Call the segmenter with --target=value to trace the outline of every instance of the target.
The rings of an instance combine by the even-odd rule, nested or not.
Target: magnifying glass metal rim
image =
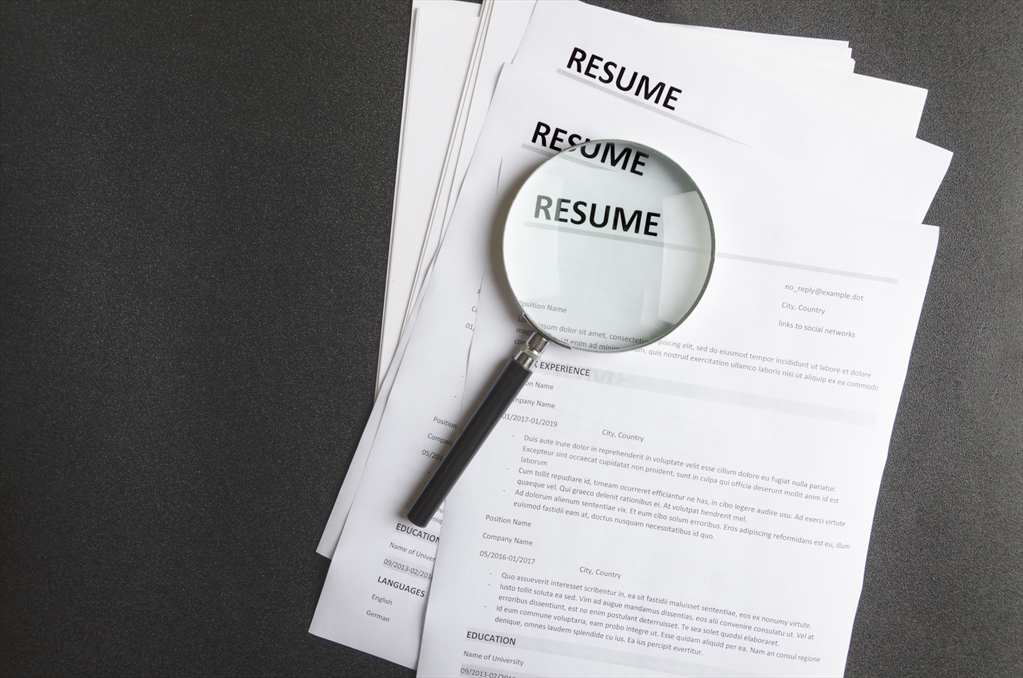
[[[702,299],[712,275],[716,249],[716,238],[712,217],[704,196],[698,185],[684,169],[670,157],[644,144],[618,139],[587,140],[588,141],[565,148],[536,167],[519,188],[511,203],[512,207],[529,185],[530,179],[552,160],[588,144],[603,143],[620,143],[633,148],[639,147],[656,155],[669,163],[689,180],[698,194],[707,216],[710,235],[710,260],[701,289],[681,319],[656,336],[640,343],[609,350],[598,350],[569,345],[539,328],[539,324],[527,314],[516,296],[516,303],[534,331],[518,355],[508,360],[504,368],[455,440],[441,462],[406,513],[408,520],[419,527],[427,526],[453,486],[531,375],[531,368],[549,342],[568,348],[597,353],[619,353],[650,345],[668,335],[690,316]],[[506,239],[512,212],[511,208],[503,223],[502,242],[502,260],[506,254]],[[502,261],[508,283],[512,287],[506,261]]]
[[[541,326],[520,303],[520,299],[508,275],[507,255],[508,251],[507,242],[509,222],[513,217],[513,213],[510,209],[503,224],[501,253],[506,274],[505,278],[512,292],[521,313],[531,327],[548,341],[564,348],[602,354],[626,352],[653,344],[667,336],[681,325],[693,312],[699,304],[709,284],[716,259],[716,235],[712,215],[705,198],[696,181],[675,160],[658,150],[641,143],[622,139],[598,139],[585,141],[563,149],[545,160],[531,172],[517,192],[512,204],[515,203],[532,178],[547,164],[566,154],[592,144],[621,144],[634,149],[639,148],[656,155],[673,166],[674,170],[682,173],[692,184],[701,201],[707,216],[710,236],[710,259],[702,287],[684,315],[675,323],[659,334],[640,343],[611,349],[595,349],[569,344],[541,328]]]

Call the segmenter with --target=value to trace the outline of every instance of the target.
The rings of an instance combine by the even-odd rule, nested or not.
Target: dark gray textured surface
[[[0,671],[5,675],[409,675],[404,669],[306,634],[327,565],[313,550],[372,402],[409,14],[404,3],[62,4],[0,3],[0,220],[0,473]],[[927,219],[943,232],[883,480],[847,676],[1019,675],[1023,670],[1023,520],[1021,337],[1023,333],[1023,4],[1016,2],[699,2],[628,2],[630,12],[660,20],[852,40],[860,72],[931,89],[919,136],[957,154]]]

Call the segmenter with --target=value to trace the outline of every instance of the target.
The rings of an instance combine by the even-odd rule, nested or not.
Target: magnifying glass
[[[703,196],[691,177],[670,158],[644,145],[620,140],[599,140],[570,147],[549,158],[526,179],[510,207],[503,232],[503,256],[508,282],[526,320],[535,331],[520,352],[506,365],[406,515],[413,524],[424,528],[529,377],[533,366],[548,343],[590,352],[621,352],[652,344],[673,331],[691,314],[704,293],[713,269],[715,242],[712,218]]]

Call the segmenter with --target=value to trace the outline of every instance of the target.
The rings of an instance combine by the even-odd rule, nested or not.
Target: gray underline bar
[[[677,660],[671,657],[659,656],[648,653],[641,654],[607,647],[581,644],[552,639],[526,636],[516,632],[517,648],[527,651],[602,662],[663,672],[669,675],[725,676],[739,678],[752,675],[744,672]],[[504,673],[512,673],[516,676],[527,676],[513,669],[500,669]],[[489,629],[471,628],[479,634],[491,633]],[[483,644],[483,640],[473,641]]]
[[[868,280],[891,284],[898,284],[900,279],[862,273],[776,260],[724,253],[720,252],[715,253],[715,258],[722,259],[728,259],[750,263],[823,273],[833,275]],[[628,236],[588,231],[540,222],[526,221],[524,225],[535,228],[615,240],[637,244],[707,254],[709,250],[674,244],[663,244],[658,241],[646,241]]]
[[[631,96],[604,86],[591,79],[558,67],[557,73],[573,80],[630,103],[664,116],[675,122],[686,125],[704,132],[739,143],[743,143],[713,130],[693,123],[684,119],[662,107],[649,104],[644,101],[638,100],[635,96]]]
[[[596,163],[589,161],[583,157],[574,156],[570,154],[566,154],[562,156],[565,160],[574,162],[585,166],[590,169],[596,169],[604,171],[613,171],[612,168]],[[538,147],[532,144],[527,143],[523,143],[522,147],[527,150],[537,153],[546,157],[551,157],[560,152],[552,149],[542,147]]]
[[[557,152],[551,149],[536,146],[532,144],[527,143],[523,143],[522,146],[524,149],[542,155],[546,157],[550,157],[556,154]]]
[[[898,284],[899,280],[895,278],[842,270],[760,258],[718,252],[716,256],[720,258],[781,267],[823,273],[827,274],[862,279],[892,284]]]
[[[635,237],[602,232],[584,230],[547,223],[530,221],[526,221],[523,225],[539,229],[613,240],[635,244],[700,253],[710,255],[710,250],[681,245],[664,243],[659,240],[645,240]],[[651,236],[640,236],[649,238]]]
[[[555,377],[563,377],[645,391],[761,410],[861,426],[873,426],[877,417],[873,413],[826,406],[804,402],[698,385],[618,372],[590,368],[590,376],[586,377],[565,372],[545,373]]]

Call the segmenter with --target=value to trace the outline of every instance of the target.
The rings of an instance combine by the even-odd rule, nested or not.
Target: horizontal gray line
[[[634,237],[603,232],[578,229],[550,223],[527,221],[523,224],[529,227],[566,233],[613,240],[662,248],[673,249],[705,254],[710,254],[709,250],[681,245],[664,243],[659,240],[644,240]]]
[[[532,144],[527,143],[523,143],[522,146],[525,150],[528,150],[545,156],[550,157],[556,154],[556,151],[543,147],[538,147]]]
[[[826,406],[804,402],[698,385],[618,372],[590,368],[590,377],[565,373],[544,373],[550,376],[563,377],[657,393],[761,410],[861,426],[873,426],[876,418],[873,413]]]
[[[668,656],[660,656],[649,653],[642,654],[595,645],[580,644],[547,638],[525,636],[520,633],[514,633],[517,640],[516,649],[601,662],[662,672],[673,675],[730,676],[735,677],[751,675],[747,673],[677,660]],[[505,669],[505,671],[521,675],[517,671]],[[488,633],[480,628],[479,633]]]
[[[723,253],[719,252],[716,257],[721,258],[782,267],[823,273],[887,283],[892,284],[898,284],[899,280],[894,278],[828,268],[774,260]]]
[[[789,262],[717,252],[714,257],[760,264],[862,279],[892,284],[898,284],[900,279],[862,273]],[[709,250],[674,244],[663,244],[659,241],[646,241],[622,235],[577,229],[548,223],[527,221],[525,225],[530,227],[555,231],[616,240],[633,243],[706,254]]]
[[[571,161],[591,169],[595,169],[605,171],[613,171],[612,168],[586,160],[585,157],[581,157],[569,154],[565,154],[561,157],[566,160]],[[523,143],[522,147],[527,150],[537,153],[546,157],[551,157],[560,152],[555,150],[543,147],[538,147],[532,144],[527,143]]]
[[[686,120],[660,106],[656,106],[637,99],[634,95],[628,95],[605,86],[594,80],[558,67],[557,72],[561,75],[610,95],[664,116],[674,121],[716,136],[741,143],[714,130],[696,124]]]

